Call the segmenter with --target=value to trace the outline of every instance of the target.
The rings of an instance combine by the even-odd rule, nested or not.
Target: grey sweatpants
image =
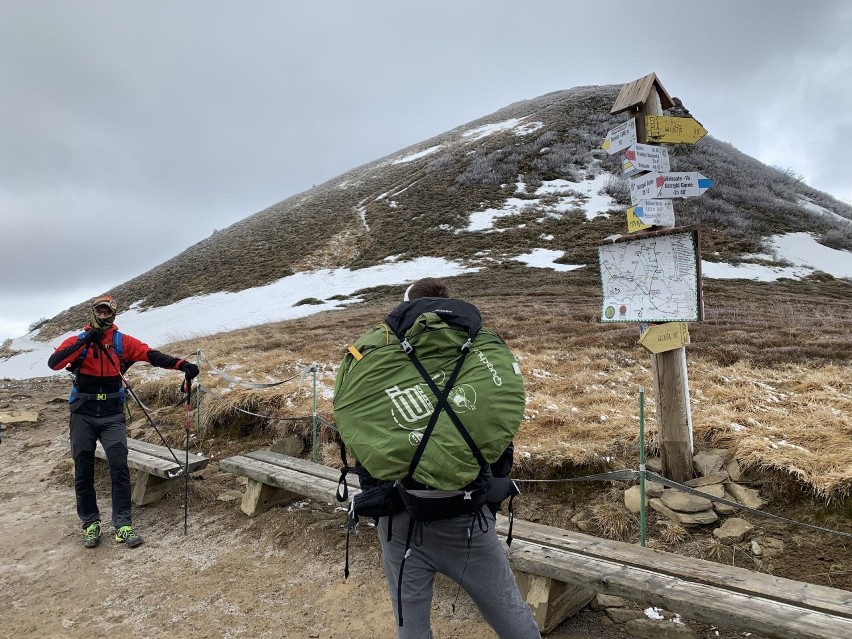
[[[403,625],[399,628],[398,583],[400,566],[404,553],[410,518],[406,512],[393,516],[391,541],[387,541],[388,517],[380,518],[377,527],[382,550],[384,567],[397,624],[397,638],[402,639],[433,639],[430,618],[435,573],[440,572],[455,581],[469,594],[485,620],[501,639],[540,639],[540,634],[530,609],[522,598],[495,530],[494,516],[484,507],[481,527],[470,515],[423,524],[422,537],[415,533],[410,544],[410,554],[404,563],[401,595]],[[472,533],[468,548],[468,532]]]

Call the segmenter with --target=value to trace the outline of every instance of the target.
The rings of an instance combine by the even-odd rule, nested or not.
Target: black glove
[[[180,366],[179,369],[185,373],[187,379],[191,380],[198,376],[200,371],[198,366],[189,362],[184,361]]]
[[[102,329],[93,327],[87,331],[83,337],[83,341],[88,344],[100,343],[104,335],[104,331]]]

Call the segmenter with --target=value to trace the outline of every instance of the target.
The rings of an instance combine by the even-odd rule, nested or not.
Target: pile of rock
[[[758,510],[767,504],[757,490],[748,488],[737,483],[741,478],[739,463],[723,450],[696,453],[693,460],[697,478],[683,482],[687,486],[710,497],[722,498]],[[735,507],[677,489],[665,487],[661,484],[649,480],[645,482],[646,505],[675,523],[685,527],[713,524],[722,516],[732,515],[737,511]],[[624,500],[625,505],[632,513],[640,513],[640,488],[636,484],[625,491]],[[722,527],[724,536],[733,533],[741,539],[745,536],[739,524],[726,523]],[[660,459],[648,459],[646,469],[661,474],[662,467]]]

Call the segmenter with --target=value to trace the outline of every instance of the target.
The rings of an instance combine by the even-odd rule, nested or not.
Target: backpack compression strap
[[[435,396],[438,402],[409,468],[409,478],[414,473],[436,422],[442,410],[446,412],[467,444],[481,468],[487,465],[478,448],[447,400],[472,342],[481,329],[481,315],[479,309],[474,305],[459,299],[447,298],[423,297],[401,304],[386,317],[385,323],[394,333],[403,349]],[[444,322],[465,329],[469,338],[461,348],[461,355],[447,385],[442,393],[415,355],[413,346],[408,342],[405,333],[415,322],[420,315],[429,312],[436,313]]]
[[[462,348],[462,352],[442,393],[414,353],[414,348],[406,341],[402,346],[411,361],[417,369],[438,400],[432,415],[411,461],[408,472],[408,478],[412,478],[441,412],[446,412],[481,467],[488,466],[481,453],[467,430],[447,400],[462,366],[470,346],[470,339]]]

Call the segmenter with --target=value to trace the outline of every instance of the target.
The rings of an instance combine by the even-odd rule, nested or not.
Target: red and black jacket
[[[105,330],[101,343],[102,349],[93,344],[88,345],[78,336],[72,336],[63,341],[49,358],[48,364],[54,371],[73,366],[77,371],[72,398],[76,397],[71,406],[73,412],[90,415],[101,416],[122,413],[124,400],[121,373],[135,362],[146,362],[161,368],[179,370],[184,360],[163,354],[130,335],[122,334],[122,353],[121,362],[114,351],[113,336],[118,327],[114,325]],[[86,355],[81,362],[76,362],[84,351]],[[85,330],[91,329],[91,325],[86,325]]]

